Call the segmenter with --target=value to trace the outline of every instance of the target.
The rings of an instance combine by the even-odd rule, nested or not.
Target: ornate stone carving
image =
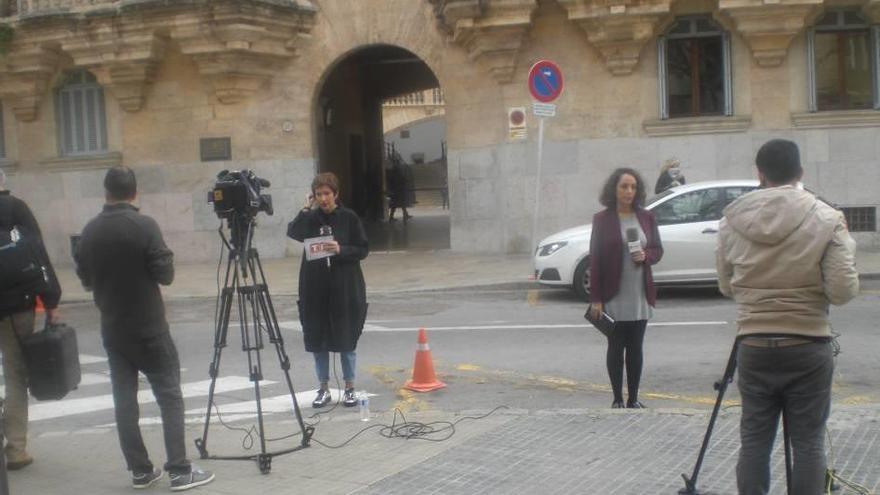
[[[579,25],[585,32],[589,41],[600,51],[610,72],[615,75],[630,74],[639,62],[641,52],[645,45],[655,37],[657,29],[663,19],[670,15],[670,0],[557,0],[568,11],[568,18]]]
[[[822,0],[719,0],[719,9],[733,20],[749,46],[756,63],[763,67],[773,67],[781,65],[785,59],[791,40],[804,29],[821,8]]]
[[[47,90],[50,82],[57,70],[62,56],[56,47],[33,44],[23,45],[17,43],[6,57],[4,70],[0,71],[0,98],[10,106],[17,119],[27,122],[35,120],[39,112],[40,101]]]
[[[450,33],[453,41],[466,49],[470,58],[484,64],[495,79],[500,83],[508,82],[512,79],[519,53],[531,23],[532,14],[537,7],[537,0],[431,0],[441,26]]]

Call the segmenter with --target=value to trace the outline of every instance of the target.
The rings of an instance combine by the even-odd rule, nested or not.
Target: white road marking
[[[401,327],[389,327],[367,323],[364,327],[364,331],[377,332],[413,332],[423,328],[428,331],[486,330],[511,330],[548,329],[552,330],[585,328],[589,324],[525,324],[491,325],[447,326]],[[705,326],[718,326],[727,325],[728,321],[688,321],[686,322],[649,322],[648,327]],[[297,331],[303,330],[299,321],[285,321],[278,324],[282,328]]]
[[[94,356],[86,354],[80,354],[80,364],[83,365],[100,363],[107,362],[108,359],[104,356]]]
[[[39,403],[31,405],[29,415],[30,421],[37,421],[73,415],[113,409],[114,405],[112,394],[71,399],[65,399],[60,401]],[[230,376],[218,378],[215,389],[215,393],[221,393],[254,387],[248,377]],[[182,391],[184,398],[203,396],[208,394],[210,380],[182,384]],[[156,402],[152,390],[141,390],[138,394],[138,403],[145,404]],[[269,385],[276,382],[265,380],[261,384]]]
[[[221,404],[217,404],[222,420],[227,423],[242,420],[256,418],[256,400],[240,402]],[[261,399],[261,407],[264,414],[283,413],[292,413],[292,403],[289,393]],[[301,410],[305,416],[311,414],[311,402],[317,391],[310,390],[296,393],[296,398]],[[207,406],[199,408],[190,409],[185,412],[187,423],[200,423],[204,421]],[[141,417],[139,425],[161,425],[161,417]],[[330,407],[341,398],[342,391],[331,387],[330,391],[333,398]],[[211,422],[219,424],[217,417],[217,409],[213,409]],[[100,428],[106,428],[115,427],[115,423],[96,426]],[[378,394],[366,393],[370,397],[376,397]],[[344,407],[340,404],[340,408]]]

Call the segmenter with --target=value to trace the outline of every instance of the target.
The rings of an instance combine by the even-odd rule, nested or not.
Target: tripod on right
[[[729,384],[732,383],[737,364],[737,351],[743,336],[738,336],[735,340],[728,359],[724,374],[721,379],[715,382],[713,386],[718,393],[704,438],[692,473],[689,478],[685,473],[682,477],[686,486],[678,491],[678,495],[711,495],[711,492],[704,492],[697,489],[697,481],[718,415],[720,411],[725,393]],[[791,495],[792,462],[791,457],[791,444],[784,409],[782,413],[783,439],[783,445],[785,461],[787,494]]]

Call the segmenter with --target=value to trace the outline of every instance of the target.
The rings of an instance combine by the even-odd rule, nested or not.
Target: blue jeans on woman
[[[321,384],[329,383],[330,353],[327,351],[313,353],[317,378]],[[353,383],[355,379],[356,355],[355,351],[339,353],[341,359],[344,382]]]

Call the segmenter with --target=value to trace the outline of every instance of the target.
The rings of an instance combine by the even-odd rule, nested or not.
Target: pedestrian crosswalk
[[[82,377],[79,387],[62,400],[40,402],[32,399],[29,408],[29,422],[49,434],[58,429],[69,430],[69,424],[75,424],[77,429],[103,429],[116,427],[112,421],[114,406],[109,369],[106,357],[84,354],[80,354]],[[253,395],[254,383],[246,376],[231,375],[218,377],[215,386],[215,402],[224,422],[241,421],[256,417],[257,405]],[[207,398],[211,381],[201,374],[197,380],[187,381],[184,368],[182,375],[181,391],[188,407],[185,412],[186,422],[191,424],[203,422],[207,411]],[[278,381],[267,379],[260,381],[262,394],[261,407],[264,415],[292,413],[292,400],[283,379]],[[156,425],[161,424],[158,408],[149,408],[156,402],[146,378],[142,377],[138,398],[142,410],[141,425]],[[315,393],[314,389],[295,393],[300,407],[309,407]],[[331,389],[334,400],[340,397],[343,391]],[[4,393],[5,386],[0,386],[0,394]],[[211,414],[217,414],[216,408]]]

